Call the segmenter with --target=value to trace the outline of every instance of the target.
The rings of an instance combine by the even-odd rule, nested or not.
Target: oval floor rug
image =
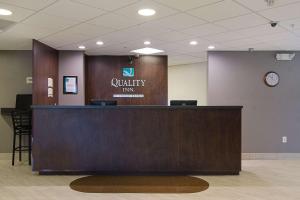
[[[209,183],[202,179],[194,177],[186,176],[88,176],[81,178],[77,179],[70,183],[70,187],[74,190],[81,192],[88,193],[191,193],[200,192],[205,190],[209,188]]]

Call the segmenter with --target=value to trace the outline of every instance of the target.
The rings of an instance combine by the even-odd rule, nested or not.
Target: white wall
[[[172,100],[197,100],[199,105],[207,105],[207,62],[198,63],[185,65],[169,66],[168,69],[168,95],[169,103],[171,99]]]

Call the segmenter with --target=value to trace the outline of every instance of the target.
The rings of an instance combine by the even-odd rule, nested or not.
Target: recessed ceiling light
[[[146,45],[150,45],[152,43],[149,41],[145,41],[144,44]]]
[[[6,15],[4,16],[12,15],[12,12],[9,10],[0,8],[0,15]]]
[[[207,47],[209,48],[207,49],[213,50],[211,49],[215,49],[215,46],[211,45]]]
[[[165,52],[162,50],[152,48],[148,48],[148,47],[146,48],[139,49],[135,50],[133,50],[130,52],[141,54],[147,54],[145,55],[160,53]]]
[[[157,12],[153,9],[140,9],[138,12],[139,15],[146,16],[152,16]]]
[[[97,41],[96,44],[99,45],[103,45],[105,43],[102,41]]]
[[[199,43],[196,41],[192,41],[191,40],[190,45],[197,45]]]
[[[82,45],[78,46],[79,49],[85,49],[86,47]]]

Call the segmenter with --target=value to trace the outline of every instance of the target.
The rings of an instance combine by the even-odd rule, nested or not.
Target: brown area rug
[[[193,193],[200,192],[205,190],[209,188],[209,183],[202,179],[194,177],[186,176],[88,176],[81,178],[77,179],[70,183],[70,187],[74,190],[81,192],[88,193]]]

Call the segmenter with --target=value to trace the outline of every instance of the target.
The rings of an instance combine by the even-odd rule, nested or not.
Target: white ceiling
[[[0,16],[1,19],[17,22],[12,27],[0,33],[0,50],[12,50],[31,49],[31,39],[37,39],[55,48],[62,50],[78,50],[78,45],[85,45],[87,55],[121,55],[128,54],[131,50],[144,47],[143,41],[148,40],[152,42],[151,47],[165,50],[165,54],[169,55],[169,64],[174,65],[201,62],[206,60],[207,45],[215,45],[217,50],[247,50],[251,48],[258,50],[300,50],[300,0],[275,0],[275,4],[270,8],[264,0],[0,0],[0,8],[10,9],[14,14],[10,16]],[[142,8],[152,8],[156,10],[157,14],[151,17],[138,16],[137,11]],[[269,21],[279,21],[279,25],[273,29],[270,25]],[[198,40],[198,46],[189,45],[190,40]],[[103,41],[104,45],[98,47],[95,43],[99,40]]]

